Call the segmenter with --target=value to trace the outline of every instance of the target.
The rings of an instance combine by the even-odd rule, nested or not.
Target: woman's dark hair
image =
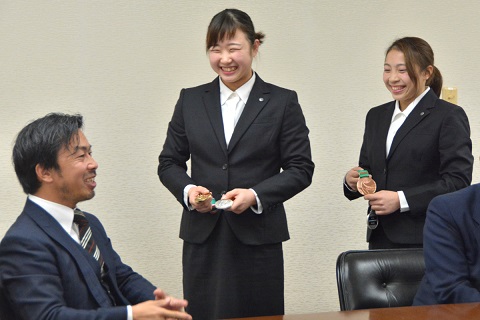
[[[438,97],[440,96],[443,80],[441,73],[434,64],[434,54],[432,49],[426,41],[417,37],[404,37],[393,42],[386,51],[386,55],[392,50],[398,50],[404,54],[407,71],[409,76],[416,85],[418,81],[415,66],[419,67],[420,71],[424,71],[430,64],[433,68],[432,75],[427,79],[426,84],[428,86],[435,92]]]
[[[252,46],[257,38],[262,44],[265,34],[261,32],[255,32],[254,26],[252,21],[248,14],[237,9],[225,9],[214,16],[208,26],[206,40],[206,49],[207,51],[212,47],[225,38],[229,39],[233,37],[238,29],[242,30]]]
[[[49,169],[53,168],[59,171],[58,158],[59,151],[64,147],[68,149],[72,138],[78,139],[78,132],[83,126],[83,118],[80,114],[74,115],[69,115],[58,113],[50,113],[44,117],[36,120],[30,123],[19,132],[14,145],[12,157],[15,170],[18,179],[25,193],[30,194],[36,193],[40,187],[40,182],[37,178],[35,166],[38,164],[42,165],[44,169]]]

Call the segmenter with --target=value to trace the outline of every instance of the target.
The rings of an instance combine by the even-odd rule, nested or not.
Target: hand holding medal
[[[371,178],[369,172],[368,174],[368,170],[358,170],[358,172],[360,176],[358,181],[357,182],[357,190],[363,195],[376,193],[376,185],[375,181]]]
[[[212,193],[210,192],[205,194],[200,194],[196,196],[195,201],[196,203],[200,203],[209,200],[211,200],[211,204],[212,204],[214,208],[212,209],[219,209],[224,210],[228,209],[232,206],[233,202],[233,200],[228,199],[220,200],[216,200],[212,197]]]

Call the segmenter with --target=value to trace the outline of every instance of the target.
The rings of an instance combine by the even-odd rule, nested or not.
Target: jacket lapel
[[[429,115],[430,111],[435,105],[435,101],[438,99],[434,93],[430,90],[421,100],[414,109],[409,115],[403,124],[396,133],[391,146],[389,154],[387,159],[390,159],[395,150],[408,133],[424,119]]]
[[[218,142],[221,146],[226,156],[227,153],[227,148],[223,126],[223,121],[220,102],[220,95],[219,76],[212,81],[205,91],[203,98],[203,104],[211,126]]]
[[[78,275],[80,280],[82,277],[100,306],[111,306],[111,302],[99,280],[99,274],[96,273],[96,268],[91,264],[94,259],[89,257],[84,249],[70,237],[55,219],[43,209],[31,201],[27,200],[24,211],[48,236],[60,246],[70,253],[71,258],[75,261],[79,269],[83,276]]]
[[[375,129],[378,130],[378,136],[381,138],[380,141],[382,143],[372,146],[377,150],[376,153],[380,159],[386,159],[386,142],[389,129],[395,106],[395,102],[392,102],[385,108],[383,113],[380,117],[377,122],[379,127]]]

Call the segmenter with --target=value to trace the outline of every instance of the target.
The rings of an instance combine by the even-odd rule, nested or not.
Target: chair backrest
[[[349,310],[391,307],[408,306],[412,304],[414,297],[425,272],[423,249],[387,249],[383,250],[356,250],[343,252],[338,257],[336,267],[337,284],[341,310]]]

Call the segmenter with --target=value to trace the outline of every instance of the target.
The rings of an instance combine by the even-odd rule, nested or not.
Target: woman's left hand
[[[372,194],[368,194],[364,196],[364,199],[369,201],[372,210],[374,210],[377,215],[387,215],[392,213],[400,209],[400,201],[397,192],[385,190],[382,190]]]
[[[256,199],[255,195],[251,190],[247,189],[242,189],[238,188],[230,191],[223,195],[221,199],[229,199],[233,200],[233,204],[230,208],[226,210],[231,211],[237,214],[240,214],[246,210],[250,207],[256,205]]]

